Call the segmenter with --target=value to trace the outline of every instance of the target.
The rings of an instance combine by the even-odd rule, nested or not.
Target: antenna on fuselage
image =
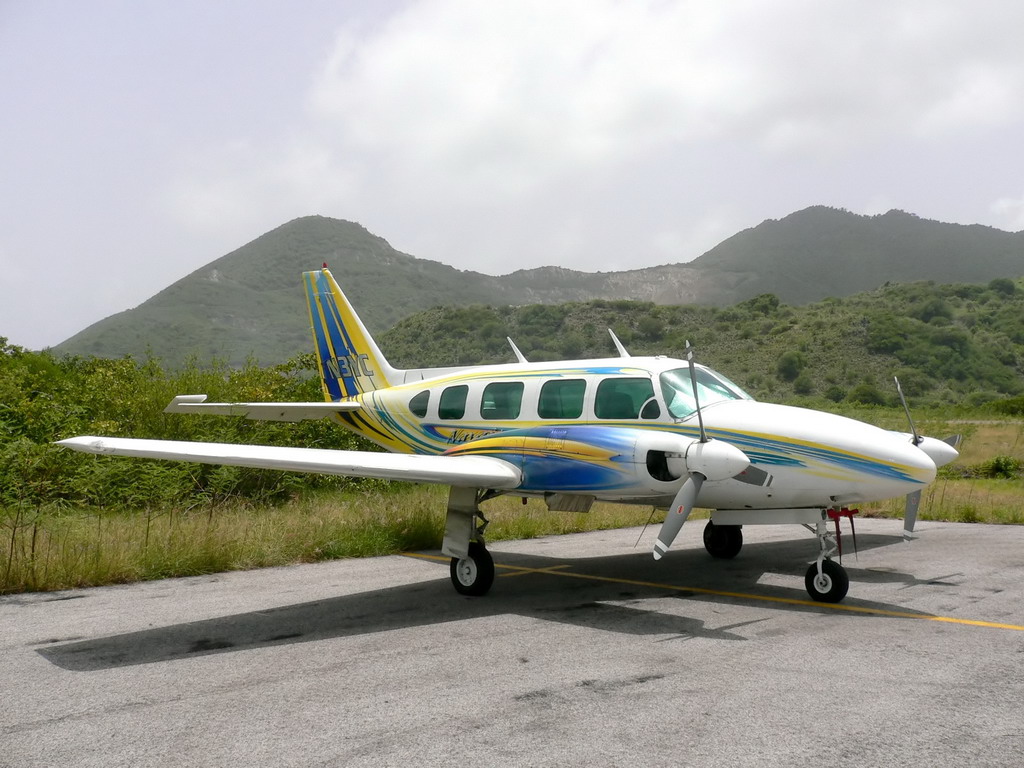
[[[512,349],[519,363],[528,363],[528,361],[510,337],[506,337],[506,338]]]
[[[616,335],[612,329],[608,327],[608,331],[620,357],[629,359],[630,355]]]

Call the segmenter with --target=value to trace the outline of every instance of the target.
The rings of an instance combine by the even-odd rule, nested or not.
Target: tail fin
[[[387,388],[400,381],[401,373],[390,366],[330,272],[325,269],[303,273],[303,278],[320,375],[325,397],[334,401],[369,391]]]

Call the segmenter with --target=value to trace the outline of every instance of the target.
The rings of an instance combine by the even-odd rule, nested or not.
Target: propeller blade
[[[917,490],[907,495],[906,500],[904,528],[904,538],[908,539],[912,538],[913,531],[915,526],[921,499],[921,490]]]
[[[894,379],[898,394],[903,407],[911,429],[913,445],[917,446],[921,443],[921,439],[916,430],[916,428],[911,415],[909,407],[903,392],[899,381],[897,377],[894,377]]]
[[[701,411],[698,394],[698,389],[692,349],[690,342],[686,339],[685,346],[692,389],[700,433],[700,442],[704,443],[708,442]]]
[[[677,493],[663,523],[653,550],[654,560],[660,560],[670,547],[693,508],[705,476],[693,471]]]

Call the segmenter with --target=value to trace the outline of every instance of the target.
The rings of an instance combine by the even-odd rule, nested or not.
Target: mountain
[[[57,353],[107,357],[152,355],[173,366],[192,354],[201,361],[219,359],[236,366],[252,356],[264,363],[281,362],[310,348],[307,317],[299,274],[327,262],[372,331],[380,332],[411,315],[434,306],[482,304],[493,305],[551,304],[598,299],[629,299],[665,304],[730,305],[763,293],[774,293],[786,303],[797,304],[873,289],[887,282],[927,281],[984,283],[994,278],[1024,276],[1024,233],[1009,233],[987,227],[944,224],[897,211],[870,217],[824,207],[812,207],[740,232],[689,264],[673,264],[621,272],[591,273],[550,266],[494,277],[403,254],[358,224],[315,215],[292,220],[186,276],[137,307],[101,320],[54,347]]]
[[[351,294],[371,332],[384,330],[404,317],[431,306],[451,302],[453,295],[484,303],[495,296],[494,278],[402,254],[358,224],[317,216],[295,219],[184,277],[139,306],[97,322],[54,348],[59,353],[101,356],[154,355],[169,363],[179,363],[188,355],[240,364],[252,355],[264,363],[280,362],[310,348],[309,322],[299,275],[327,262]]]
[[[733,236],[689,264],[693,268],[728,280],[739,301],[759,293],[773,293],[787,303],[800,304],[832,296],[839,297],[870,290],[888,282],[930,280],[942,283],[984,283],[999,277],[1016,277],[1024,274],[1024,232],[1011,233],[985,226],[942,223],[895,210],[877,216],[860,216],[842,210],[818,206],[799,211],[780,220],[770,220]]]

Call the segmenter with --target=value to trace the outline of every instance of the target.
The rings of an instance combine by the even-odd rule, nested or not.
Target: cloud
[[[280,143],[211,153],[178,179],[169,198],[177,215],[194,227],[247,226],[313,212],[352,218],[411,245],[414,253],[492,271],[510,263],[536,265],[554,260],[586,268],[623,261],[621,237],[597,215],[619,216],[619,226],[633,229],[633,256],[647,262],[690,259],[716,243],[699,239],[720,232],[726,198],[702,200],[701,191],[728,186],[719,180],[687,176],[654,184],[637,178],[633,168],[661,165],[682,175],[707,155],[735,146],[749,161],[737,170],[736,184],[764,186],[756,172],[779,162],[793,163],[792,176],[821,174],[842,163],[854,165],[881,147],[917,142],[940,144],[951,136],[1002,129],[1020,120],[1024,59],[1010,30],[1024,13],[1002,3],[938,7],[928,2],[835,4],[793,0],[767,3],[744,0],[722,3],[585,0],[476,3],[459,0],[414,1],[372,26],[361,20],[341,27],[331,50],[311,77],[304,108]],[[664,195],[678,196],[677,221],[658,220]],[[857,207],[868,192],[839,203]]]
[[[995,215],[1005,229],[1016,232],[1024,230],[1024,196],[1018,198],[1004,197],[993,202],[990,207],[990,212]]]

